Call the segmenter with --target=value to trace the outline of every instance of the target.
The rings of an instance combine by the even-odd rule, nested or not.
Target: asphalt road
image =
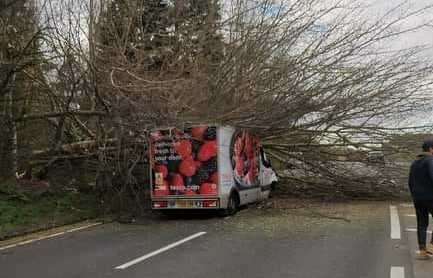
[[[402,231],[401,239],[390,239],[390,204],[385,202],[376,203],[312,204],[283,205],[281,209],[262,209],[254,208],[244,209],[234,217],[222,218],[208,216],[192,217],[177,219],[160,218],[142,221],[138,224],[123,224],[111,223],[0,251],[0,277],[5,278],[23,277],[42,278],[115,277],[141,278],[146,277],[201,277],[213,278],[236,277],[262,278],[279,277],[331,278],[348,277],[390,277],[390,269],[396,266],[404,270],[404,277],[415,277],[413,256],[414,246],[408,232]],[[200,232],[203,234],[156,255],[123,269],[115,268]],[[413,220],[408,219],[408,223],[413,226]],[[406,225],[401,216],[402,225]]]

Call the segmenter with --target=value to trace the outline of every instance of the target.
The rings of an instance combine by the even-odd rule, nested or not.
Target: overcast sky
[[[433,24],[430,25],[415,31],[407,33],[392,41],[393,46],[397,48],[404,48],[421,45],[425,45],[428,48],[423,52],[422,57],[424,61],[433,63]],[[433,20],[433,8],[428,6],[433,4],[433,0],[408,0],[404,6],[414,11],[416,10],[423,9],[423,13],[412,17],[406,21],[402,27],[412,27],[426,23],[431,23]],[[432,125],[433,121],[433,111],[426,111],[408,119],[404,119],[400,124],[403,126],[422,125],[423,124],[428,125]],[[364,1],[369,1],[371,4],[370,10],[372,15],[378,14],[390,9],[396,5],[404,1],[399,0],[361,0]],[[433,91],[432,93],[432,103],[433,101]]]
[[[360,0],[360,2],[364,2],[368,7],[365,12],[373,18],[377,18],[386,12],[402,3],[403,5],[399,11],[396,11],[395,16],[397,16],[399,12],[404,13],[409,11],[424,10],[419,14],[411,17],[403,22],[400,27],[403,28],[409,28],[422,25],[433,21],[433,0],[405,0],[407,1],[399,0]],[[406,48],[420,45],[424,45],[428,48],[425,53],[426,56],[433,61],[433,24],[430,25],[415,31],[407,33],[392,41],[392,46],[396,48]]]
[[[399,12],[404,13],[411,9],[413,11],[433,4],[433,0],[343,0],[344,1],[353,1],[358,4],[365,5],[365,12],[362,16],[369,17],[373,20],[385,14],[386,12],[402,3],[405,3],[400,10],[393,13],[394,16],[397,16]],[[426,27],[416,31],[404,34],[402,37],[395,40],[391,43],[391,46],[397,48],[405,48],[420,45],[426,45],[431,48],[425,53],[433,60],[433,23],[430,27]],[[53,5],[58,7],[58,13],[61,13],[67,6],[81,14],[81,21],[85,24],[86,19],[84,14],[89,0],[85,1],[76,0],[52,0],[53,4],[57,1],[61,5]],[[424,13],[417,16],[413,16],[409,19],[401,24],[400,28],[409,28],[428,22],[433,21],[433,6],[429,9],[425,9]],[[324,4],[342,0],[322,0]],[[234,0],[220,0],[224,3],[230,2]],[[42,3],[45,0],[35,0]],[[273,0],[277,3],[282,0]],[[256,0],[251,0],[249,1],[253,2]],[[95,3],[99,1],[95,0]]]

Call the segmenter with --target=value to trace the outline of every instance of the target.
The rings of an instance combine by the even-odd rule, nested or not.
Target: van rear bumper
[[[179,209],[220,209],[220,198],[199,198],[193,199],[195,198],[181,199],[169,199],[165,198],[163,199],[152,199],[152,209],[155,210]]]

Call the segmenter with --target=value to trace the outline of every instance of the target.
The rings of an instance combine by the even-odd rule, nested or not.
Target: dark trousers
[[[433,200],[417,200],[413,202],[415,207],[416,212],[417,222],[417,232],[419,248],[421,249],[425,249],[426,247],[427,235],[427,230],[429,223],[429,214],[433,214]],[[433,243],[433,234],[431,242]]]

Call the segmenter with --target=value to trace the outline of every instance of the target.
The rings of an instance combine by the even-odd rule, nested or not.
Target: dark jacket
[[[433,200],[433,156],[429,153],[423,153],[418,155],[418,159],[413,162],[410,169],[409,180],[409,188],[413,199],[416,200]]]

